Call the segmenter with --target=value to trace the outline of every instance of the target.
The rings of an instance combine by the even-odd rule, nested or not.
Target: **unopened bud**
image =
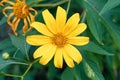
[[[2,58],[5,60],[9,59],[9,54],[6,52],[5,51],[2,55]]]

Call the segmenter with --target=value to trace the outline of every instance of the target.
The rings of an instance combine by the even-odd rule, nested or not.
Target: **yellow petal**
[[[9,15],[6,14],[6,10],[12,10],[14,8],[10,6],[7,6],[9,7],[6,7],[2,10],[3,14],[7,17]]]
[[[39,46],[45,44],[52,42],[51,41],[49,37],[40,35],[30,35],[32,36],[27,36],[26,40],[27,42],[28,43],[35,46]]]
[[[33,57],[36,58],[43,56],[43,54],[44,54],[48,53],[51,48],[51,44],[46,44],[40,47],[34,52]]]
[[[56,52],[54,58],[54,63],[55,67],[60,68],[62,68],[63,64],[63,59],[62,52],[63,54],[63,49],[59,48],[56,50]]]
[[[42,24],[44,23],[37,22],[33,22],[31,25],[31,26],[41,33],[47,36],[53,36],[53,34],[47,29],[46,25]]]
[[[66,35],[70,34],[77,26],[80,19],[79,14],[80,13],[77,13],[75,14],[69,18],[65,26],[64,33]]]
[[[74,63],[72,58],[69,56],[65,50],[63,50],[63,56],[66,63],[70,68],[73,68],[74,67]]]
[[[59,7],[57,8],[56,19],[56,26],[57,32],[62,32],[64,26],[66,21],[66,12],[63,8]]]
[[[69,44],[65,46],[64,49],[73,60],[79,64],[81,62],[82,58],[81,54],[80,53],[76,48]]]
[[[71,37],[76,36],[82,33],[87,27],[85,23],[80,23],[76,28],[76,29],[69,34],[68,33],[68,37]]]
[[[56,27],[55,20],[52,14],[47,10],[47,9],[42,12],[43,17],[48,29],[53,33],[56,33]]]
[[[72,37],[68,39],[68,43],[79,46],[85,45],[89,43],[89,37],[85,37],[81,36],[82,37]]]
[[[26,18],[22,19],[24,20],[24,25],[22,29],[23,29],[23,30],[24,36],[28,30],[28,23]]]
[[[43,55],[41,58],[39,63],[43,64],[41,65],[46,65],[52,58],[54,55],[56,50],[56,46],[51,44],[52,45],[49,45],[50,48],[48,50],[46,49],[43,50],[47,50]]]

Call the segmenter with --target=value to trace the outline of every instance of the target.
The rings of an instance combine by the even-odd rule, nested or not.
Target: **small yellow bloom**
[[[82,23],[78,24],[80,19],[79,14],[80,13],[77,13],[70,17],[66,23],[66,12],[63,8],[59,7],[57,9],[56,17],[56,21],[54,18],[51,13],[47,10],[44,10],[42,13],[44,20],[46,24],[46,25],[42,23],[38,22],[34,22],[30,25],[34,28],[39,32],[43,34],[44,35],[32,35],[27,37],[26,40],[29,44],[36,46],[41,46],[34,52],[33,57],[36,58],[41,57],[39,63],[46,65],[53,57],[54,55],[54,63],[55,67],[60,68],[64,67],[63,66],[63,59],[64,59],[67,65],[72,68],[74,67],[74,61],[79,64],[81,62],[82,58],[81,54],[80,53],[73,45],[80,46],[87,44],[89,42],[89,38],[87,37],[81,36],[77,36],[84,31],[87,27],[85,23]]]
[[[16,32],[18,25],[21,19],[22,20],[23,18],[24,26],[23,24],[23,29],[24,35],[28,30],[28,23],[31,24],[29,23],[34,22],[34,19],[37,14],[37,11],[32,8],[31,8],[26,4],[26,0],[21,0],[23,1],[18,0],[14,0],[17,1],[15,3],[9,0],[2,0],[0,3],[2,5],[4,4],[2,3],[7,3],[11,5],[12,6],[8,6],[3,9],[3,14],[8,17],[7,22],[11,27],[14,34],[17,35],[17,32]],[[5,11],[7,10],[12,10],[12,13],[8,14],[10,15],[8,16]],[[30,14],[30,11],[34,11],[35,12],[34,16],[31,12]],[[14,16],[13,20],[11,21],[10,19]],[[31,30],[31,27],[30,28]]]

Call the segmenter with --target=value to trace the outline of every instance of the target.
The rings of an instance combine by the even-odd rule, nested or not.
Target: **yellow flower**
[[[0,4],[3,5],[3,3],[7,3],[11,5],[12,6],[8,6],[3,9],[3,14],[8,17],[7,22],[11,27],[14,34],[17,35],[17,32],[16,32],[18,25],[21,19],[22,20],[23,18],[24,25],[23,26],[23,30],[24,34],[29,30],[28,27],[28,23],[31,24],[29,23],[34,22],[34,19],[37,14],[37,11],[32,8],[31,8],[26,4],[26,0],[21,0],[23,1],[18,0],[14,0],[17,1],[15,3],[9,0],[2,0]],[[12,13],[8,14],[10,15],[8,16],[5,11],[7,10],[13,10]],[[32,13],[29,12],[32,11],[34,12],[34,16]],[[13,20],[11,21],[10,19],[14,16]],[[30,28],[31,30],[31,27]]]
[[[82,36],[78,36],[79,34],[83,32],[86,28],[87,27],[85,23],[82,23],[78,24],[80,19],[79,14],[80,13],[77,13],[70,17],[66,23],[66,12],[63,8],[59,7],[57,9],[56,17],[56,21],[54,18],[51,13],[47,10],[44,10],[42,13],[44,20],[46,24],[46,25],[42,23],[38,22],[34,22],[30,25],[34,28],[39,32],[43,34],[44,35],[32,35],[27,37],[26,40],[29,44],[36,46],[41,46],[34,52],[33,57],[36,58],[41,57],[39,63],[43,64],[41,65],[46,65],[53,57],[54,55],[54,63],[55,67],[60,68],[62,68],[63,64],[63,59],[64,59],[67,65],[72,68],[73,66],[74,68],[74,61],[79,64],[81,62],[82,58],[81,54],[80,53],[73,45],[80,46],[87,44],[89,42],[89,38],[87,37]]]

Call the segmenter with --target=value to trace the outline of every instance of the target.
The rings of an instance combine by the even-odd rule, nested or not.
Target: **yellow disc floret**
[[[57,47],[63,47],[67,42],[67,38],[60,33],[57,33],[57,35],[56,33],[52,39],[53,44],[57,45]]]
[[[14,6],[14,13],[17,18],[26,18],[28,16],[29,12],[29,7],[23,2],[17,2]]]

